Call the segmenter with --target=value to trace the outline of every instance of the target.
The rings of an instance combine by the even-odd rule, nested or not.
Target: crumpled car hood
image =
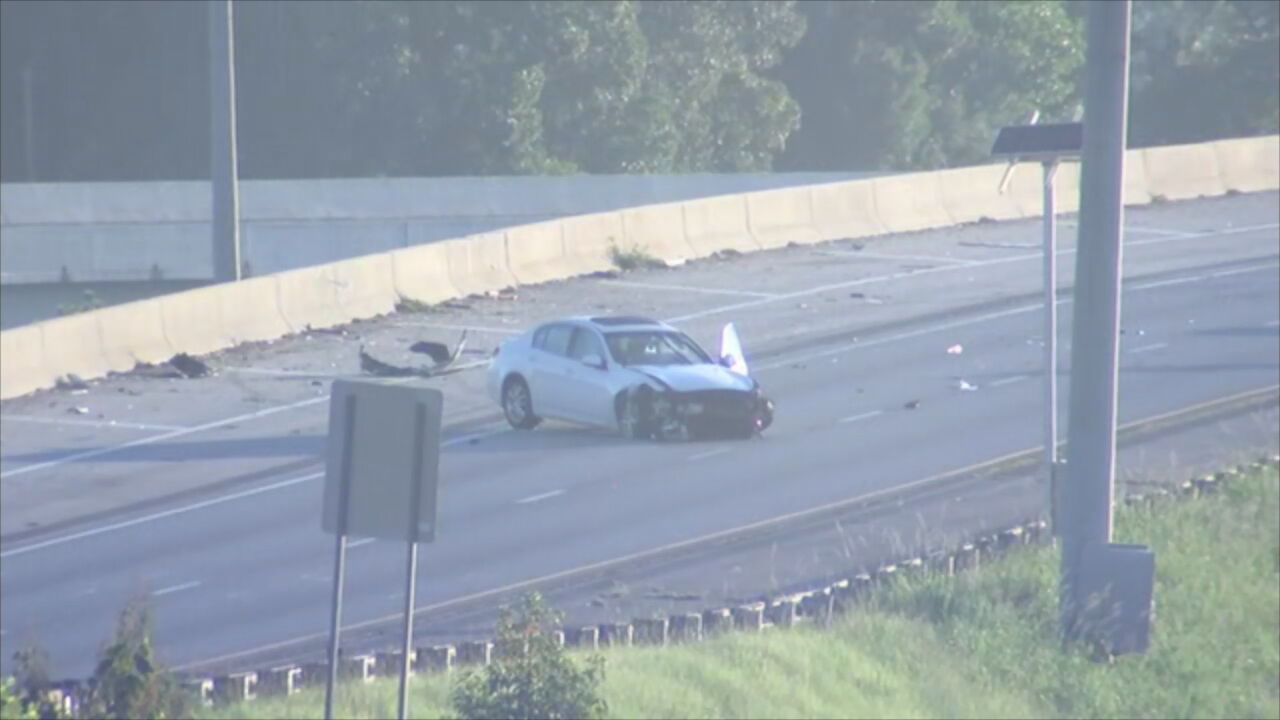
[[[753,381],[749,378],[731,371],[721,365],[707,364],[698,365],[630,366],[631,369],[661,381],[676,391],[683,392],[714,389],[727,389],[749,391],[753,386]]]

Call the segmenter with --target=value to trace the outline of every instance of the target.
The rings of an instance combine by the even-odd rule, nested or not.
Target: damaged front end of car
[[[668,389],[656,389],[645,383],[626,390],[620,402],[619,423],[621,432],[628,437],[672,441],[726,437],[742,438],[756,435],[769,427],[773,421],[774,405],[757,387],[750,390],[715,389],[680,392]]]

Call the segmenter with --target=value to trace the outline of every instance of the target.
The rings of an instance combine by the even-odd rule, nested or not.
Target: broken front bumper
[[[759,391],[713,390],[684,392],[668,391],[660,392],[641,389],[629,394],[626,420],[632,435],[639,437],[651,437],[664,440],[674,440],[711,436],[748,436],[764,430],[772,423],[774,404]]]

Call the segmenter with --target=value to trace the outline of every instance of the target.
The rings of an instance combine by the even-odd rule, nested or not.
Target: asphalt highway
[[[548,287],[524,320],[593,310],[598,304],[672,319],[707,341],[727,319],[738,323],[754,373],[777,403],[777,421],[763,438],[751,441],[662,444],[629,442],[604,432],[549,423],[532,432],[507,431],[481,392],[483,369],[438,380],[451,409],[442,459],[438,541],[421,550],[417,604],[428,606],[889,488],[1039,444],[1041,428],[1041,327],[1038,250],[1019,246],[1037,241],[1036,222],[889,237],[864,250],[842,243],[783,251],[791,254],[611,280],[580,280]],[[39,412],[46,397],[6,405],[0,483],[8,513],[0,551],[0,625],[5,664],[19,643],[36,639],[50,652],[57,676],[84,676],[127,596],[140,591],[154,596],[158,646],[169,663],[187,665],[326,631],[334,543],[319,530],[325,404],[311,369],[286,377],[278,347],[259,356],[289,388],[288,409],[218,424],[230,379],[192,389],[213,399],[208,405],[176,393],[143,392],[125,425],[54,432],[78,419],[60,411]],[[1119,415],[1122,422],[1280,383],[1280,245],[1276,193],[1132,211],[1126,241]],[[353,625],[402,610],[403,546],[355,539],[349,551],[344,621]],[[202,494],[148,497],[146,505],[94,505],[84,498],[109,495],[132,478],[177,478],[184,491],[248,475],[249,479]],[[1062,433],[1069,394],[1071,304],[1068,292],[1060,300]],[[1065,288],[1075,259],[1068,241],[1061,258]],[[330,336],[325,345],[351,355],[350,340]],[[31,529],[22,522],[29,515],[51,529]],[[493,328],[490,342],[514,327]]]

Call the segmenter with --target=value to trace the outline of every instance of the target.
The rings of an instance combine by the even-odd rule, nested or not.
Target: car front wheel
[[[529,388],[524,380],[518,377],[513,377],[505,383],[502,394],[504,415],[511,426],[516,429],[523,430],[528,430],[537,426],[542,420],[534,414]]]

